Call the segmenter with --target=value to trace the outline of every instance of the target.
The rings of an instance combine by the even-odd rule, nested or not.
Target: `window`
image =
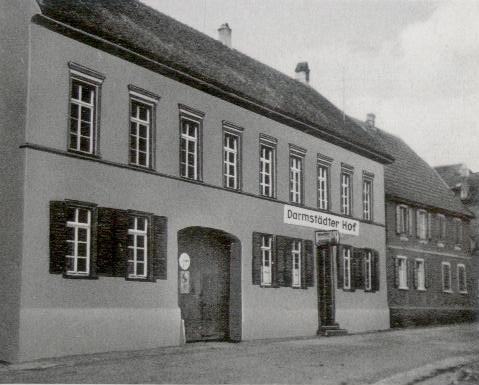
[[[130,216],[129,220],[128,237],[128,251],[127,272],[129,278],[147,278],[148,251],[148,239],[147,235],[149,226],[147,218],[135,216]]]
[[[294,240],[292,243],[292,251],[291,249],[292,257],[292,287],[301,287],[301,280],[302,248],[302,244],[301,240]]]
[[[363,182],[363,219],[366,220],[372,220],[372,209],[373,189],[372,191],[373,185],[372,180],[364,177]]]
[[[298,156],[290,154],[290,200],[292,203],[303,204],[303,157]]]
[[[343,247],[343,256],[342,254],[343,260],[343,288],[346,289],[351,289],[351,248],[347,247]]]
[[[240,188],[240,135],[229,131],[224,131],[223,138],[223,167],[224,187],[236,190]]]
[[[457,247],[461,247],[463,242],[463,230],[462,223],[461,219],[457,218],[454,218],[454,234],[455,246]]]
[[[408,280],[407,263],[407,259],[406,257],[398,256],[396,260],[397,266],[397,276],[398,288],[401,289],[408,289]]]
[[[341,213],[345,215],[352,215],[352,189],[351,185],[352,175],[348,172],[343,171],[341,174]]]
[[[364,288],[367,292],[372,290],[372,262],[373,258],[372,251],[368,250],[366,250],[364,257]]]
[[[442,262],[442,281],[443,291],[446,292],[452,292],[451,285],[451,266],[449,262]]]
[[[444,215],[440,214],[438,214],[438,243],[443,244],[442,242],[444,242],[446,237],[446,219]]]
[[[130,154],[129,158],[130,164],[138,166],[149,167],[151,163],[150,159],[151,155],[152,119],[152,105],[144,103],[136,99],[132,98],[130,101]]]
[[[397,233],[403,235],[408,235],[409,233],[409,225],[410,227],[409,218],[409,210],[408,206],[404,205],[397,205],[396,208],[396,225]]]
[[[466,268],[464,264],[458,264],[457,267],[458,287],[458,291],[461,293],[467,293],[467,289],[466,272]]]
[[[196,180],[201,180],[201,137],[202,121],[204,114],[191,109],[188,107],[180,105],[180,176],[186,178]]]
[[[428,236],[428,216],[426,211],[424,210],[417,210],[417,237],[421,240],[427,240]]]
[[[275,159],[276,143],[276,139],[270,137],[265,135],[260,135],[260,163],[259,167],[260,175],[260,195],[268,197],[275,197]]]
[[[74,63],[70,62],[70,89],[68,150],[88,154],[95,154],[97,151],[97,142],[99,115],[98,117],[100,88],[105,76]]]
[[[330,167],[322,164],[318,164],[318,171],[317,169],[318,175],[318,208],[324,210],[329,210],[329,177]]]
[[[261,237],[261,250],[262,258],[261,281],[261,285],[267,286],[271,286],[272,282],[272,236],[265,235]]]
[[[72,275],[85,276],[89,275],[90,269],[91,226],[91,210],[86,208],[74,207],[69,207],[67,210],[67,241],[66,270],[66,275]]]
[[[425,264],[423,259],[415,259],[415,288],[418,290],[426,290],[425,283]]]

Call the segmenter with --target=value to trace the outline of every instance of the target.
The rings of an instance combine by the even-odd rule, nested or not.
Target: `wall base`
[[[446,324],[466,322],[472,322],[475,318],[475,310],[471,309],[458,309],[418,308],[390,308],[391,322],[391,327],[397,327],[420,326]]]
[[[345,329],[349,332],[360,332],[380,330],[389,329],[390,325],[390,320],[389,309],[340,309],[336,308],[336,321],[342,329]]]
[[[48,357],[116,351],[149,349],[161,346],[180,345],[181,318],[179,308],[162,308],[154,309],[132,308],[44,308],[21,309],[20,316],[20,345],[18,361],[26,361]]]

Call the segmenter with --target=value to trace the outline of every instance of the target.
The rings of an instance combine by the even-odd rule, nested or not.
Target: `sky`
[[[479,171],[479,0],[437,1],[370,0],[141,0],[146,4],[216,39],[217,28],[226,21],[232,29],[232,43],[234,48],[292,77],[297,62],[307,61],[311,70],[310,85],[348,114],[362,120],[371,112],[376,114],[376,126],[400,137],[432,166],[460,163],[464,163],[473,171]]]

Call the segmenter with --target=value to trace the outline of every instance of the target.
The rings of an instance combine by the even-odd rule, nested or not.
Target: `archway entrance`
[[[179,264],[178,268],[179,304],[185,325],[186,342],[210,340],[241,340],[241,306],[241,252],[239,239],[223,231],[201,227],[189,227],[178,232],[178,242]]]

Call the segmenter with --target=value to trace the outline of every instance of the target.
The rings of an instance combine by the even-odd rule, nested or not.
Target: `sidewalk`
[[[454,326],[423,328],[351,335],[341,337],[248,341],[237,344],[216,342],[188,344],[184,346],[129,352],[116,352],[49,359],[13,365],[0,366],[0,383],[217,383],[312,383],[330,385],[381,384],[408,384],[441,385],[437,382],[423,382],[448,370],[453,373],[465,364],[476,367],[479,360],[479,324],[462,324]],[[466,381],[460,385],[470,385]]]

